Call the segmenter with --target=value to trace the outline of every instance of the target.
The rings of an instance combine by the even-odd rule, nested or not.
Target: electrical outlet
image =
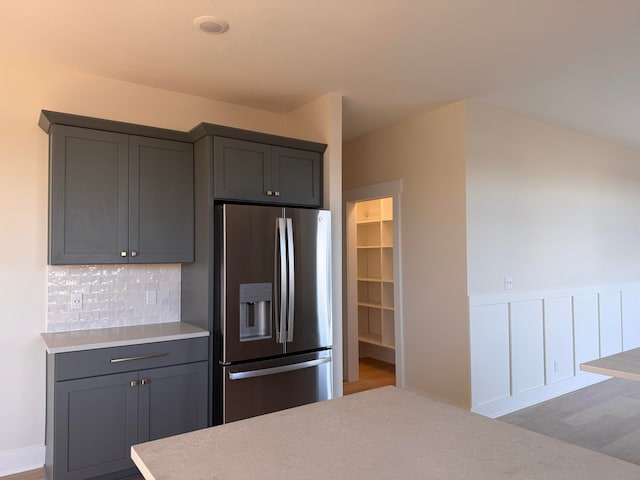
[[[157,291],[155,290],[147,290],[146,293],[146,305],[156,305],[157,303]]]
[[[511,290],[513,286],[513,281],[512,277],[508,276],[505,276],[504,279],[504,289],[507,290]]]
[[[71,309],[74,310],[82,309],[83,304],[83,300],[82,293],[78,293],[80,294],[72,294],[71,297]]]

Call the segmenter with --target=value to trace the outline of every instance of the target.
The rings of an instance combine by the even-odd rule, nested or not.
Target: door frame
[[[343,255],[345,295],[343,301],[343,329],[344,381],[351,381],[358,380],[359,375],[358,362],[359,362],[357,289],[356,206],[356,202],[388,197],[393,197],[393,248],[394,292],[394,324],[396,385],[404,388],[404,353],[401,244],[401,196],[403,189],[403,179],[381,183],[360,187],[343,191],[344,223],[344,246]]]

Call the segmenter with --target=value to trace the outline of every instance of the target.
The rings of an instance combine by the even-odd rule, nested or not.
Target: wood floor
[[[395,366],[391,364],[367,357],[360,359],[359,366],[359,380],[350,382],[343,382],[343,391],[344,395],[351,394],[384,386],[396,384],[395,373]]]
[[[500,420],[552,437],[640,465],[640,382],[615,378],[597,384],[501,417]]]
[[[42,469],[35,470],[30,471],[8,476],[0,477],[0,479],[5,480],[42,480],[45,478]]]

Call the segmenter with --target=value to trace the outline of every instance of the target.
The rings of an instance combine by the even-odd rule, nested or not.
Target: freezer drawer
[[[332,398],[332,380],[331,349],[323,351],[284,357],[282,358],[223,367],[224,388],[223,417],[225,423]]]

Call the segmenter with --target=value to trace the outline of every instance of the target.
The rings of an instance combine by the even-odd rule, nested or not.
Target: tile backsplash
[[[48,308],[47,331],[52,332],[171,322],[180,320],[180,294],[181,268],[179,264],[164,264],[160,265],[90,265],[68,266],[48,266]],[[82,294],[82,308],[72,309],[72,295]]]

